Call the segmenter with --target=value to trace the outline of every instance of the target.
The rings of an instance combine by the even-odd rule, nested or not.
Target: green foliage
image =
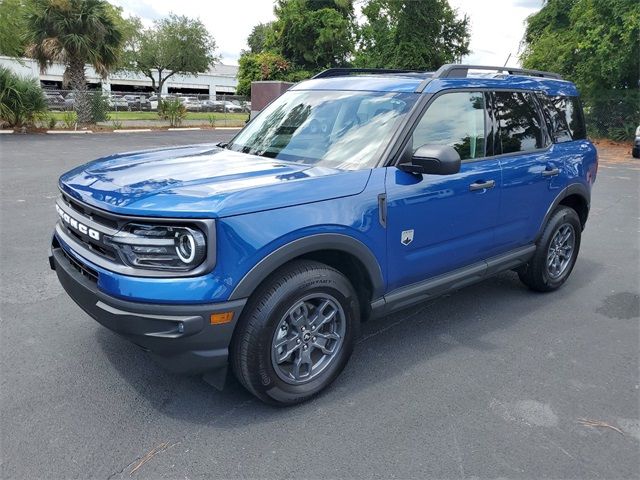
[[[168,120],[172,128],[180,125],[187,115],[187,111],[186,108],[180,100],[175,98],[172,98],[162,101],[158,108],[158,115],[164,120]]]
[[[238,95],[250,95],[251,85],[251,81],[270,80],[287,80],[292,70],[291,64],[280,55],[275,53],[267,52],[253,54],[245,52],[239,59],[238,84],[236,91]]]
[[[276,19],[272,24],[272,32],[267,37],[265,47],[280,54],[296,68],[315,71],[346,64],[354,49],[353,32],[354,23],[352,2],[345,0],[278,0],[275,9]]]
[[[255,54],[260,53],[265,50],[266,45],[268,37],[273,34],[273,26],[272,21],[268,23],[260,23],[254,26],[252,30],[247,39],[247,44],[249,47],[249,53]]]
[[[24,33],[25,27],[25,0],[0,0],[0,55],[4,55],[14,57],[20,57],[24,55],[26,44]]]
[[[215,41],[201,21],[171,14],[168,18],[157,20],[152,28],[142,31],[133,44],[130,54],[131,61],[128,68],[143,74],[151,79],[154,91],[160,92],[166,80],[176,74],[196,75],[207,71],[218,58],[213,54],[216,47]]]
[[[528,19],[524,43],[524,51],[521,58],[525,67],[555,71],[574,81],[586,95],[597,91],[621,88],[637,88],[640,69],[640,2],[633,0],[548,0],[542,9]]]
[[[395,68],[404,69],[435,70],[443,64],[458,61],[461,57],[469,52],[469,21],[467,17],[458,18],[456,11],[451,8],[447,0],[423,0],[419,1],[393,0],[370,0],[362,10],[365,22],[358,30],[358,50],[355,56],[354,64],[359,67],[370,68]]]
[[[74,129],[76,126],[78,122],[78,116],[76,112],[74,111],[65,111],[62,117],[62,121],[64,125],[67,129]]]
[[[529,17],[524,41],[524,49],[521,57],[524,67],[558,72],[576,84],[582,93],[589,135],[619,139],[630,137],[630,125],[640,125],[640,96],[638,92],[640,77],[640,2],[632,0],[548,0],[539,12]]]
[[[121,129],[122,129],[123,125],[122,121],[114,120],[110,123],[112,124],[112,128],[116,130]]]
[[[216,124],[216,121],[217,119],[215,114],[210,114],[209,116],[208,114],[207,120],[209,124],[210,127],[214,128]]]
[[[108,99],[101,91],[96,91],[88,94],[89,96],[91,116],[91,123],[105,122],[109,120],[109,114],[110,108],[109,104]]]
[[[48,110],[46,99],[37,79],[21,77],[14,74],[4,67],[0,67],[0,120],[12,127],[29,126],[34,125],[34,122],[44,117]]]
[[[26,36],[28,44],[27,53],[37,61],[43,71],[54,62],[59,62],[68,66],[89,63],[94,67],[97,73],[105,77],[111,68],[116,65],[122,42],[122,34],[113,19],[113,10],[110,4],[104,0],[30,0],[28,14],[26,18]],[[66,80],[73,81],[73,77]]]
[[[57,124],[57,120],[52,116],[51,115],[48,119],[48,123],[47,125],[48,129],[52,130],[55,129],[55,128]]]
[[[90,63],[97,73],[104,78],[118,64],[119,56],[122,51],[123,37],[115,18],[114,8],[105,0],[29,0],[25,26],[27,43],[26,53],[36,60],[43,72],[55,62],[63,63],[66,67],[63,79],[65,86],[70,84],[76,95],[74,106],[78,114],[78,120],[83,125],[91,122],[92,107],[86,84],[85,65]]]

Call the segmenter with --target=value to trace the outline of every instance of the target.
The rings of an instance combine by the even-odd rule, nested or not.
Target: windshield
[[[416,94],[406,93],[336,91],[289,91],[276,100],[242,130],[227,147],[231,150],[283,160],[336,169],[354,170],[375,167],[381,148],[385,146],[404,115],[408,113],[417,98]]]

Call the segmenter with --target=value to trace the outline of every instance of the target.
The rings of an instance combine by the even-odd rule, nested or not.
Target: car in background
[[[130,111],[151,111],[152,107],[151,103],[147,97],[143,95],[124,95],[123,98],[128,102],[128,106]]]
[[[69,92],[64,98],[64,109],[67,110],[73,110],[75,106],[75,93],[73,92]]]
[[[65,110],[65,99],[60,93],[52,92],[45,92],[45,96],[49,110]]]
[[[203,110],[202,102],[196,97],[190,96],[185,97],[177,97],[183,104],[188,111],[195,112],[199,112]]]
[[[634,144],[632,150],[632,156],[635,158],[640,158],[640,126],[638,126],[636,130],[635,135]]]
[[[114,110],[130,110],[128,100],[124,97],[120,95],[113,95],[108,98],[108,103],[110,108]]]
[[[243,107],[234,103],[230,101],[216,100],[207,100],[202,102],[203,107],[203,111],[215,112],[234,113],[240,113],[244,111]]]

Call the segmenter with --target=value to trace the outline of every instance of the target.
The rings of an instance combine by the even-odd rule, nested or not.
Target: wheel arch
[[[579,216],[582,229],[586,228],[585,227],[589,212],[590,206],[590,193],[586,186],[580,183],[576,183],[568,186],[564,189],[558,195],[547,211],[536,236],[536,242],[540,238],[549,219],[558,206],[564,205],[574,209]]]
[[[315,260],[328,265],[344,274],[352,283],[358,293],[363,313],[368,312],[371,301],[382,296],[384,288],[384,283],[381,268],[375,256],[367,246],[355,238],[341,234],[317,234],[295,240],[280,247],[265,257],[252,268],[240,281],[231,294],[229,300],[244,298],[251,296],[267,277],[279,268],[295,259],[306,259]]]

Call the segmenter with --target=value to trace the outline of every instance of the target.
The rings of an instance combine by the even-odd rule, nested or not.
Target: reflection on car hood
[[[347,171],[317,167],[244,154],[223,149],[211,144],[205,144],[118,154],[93,161],[64,174],[60,179],[60,187],[69,195],[98,208],[117,213],[144,216],[177,217],[220,217],[260,211],[358,194],[364,190],[371,170]]]

